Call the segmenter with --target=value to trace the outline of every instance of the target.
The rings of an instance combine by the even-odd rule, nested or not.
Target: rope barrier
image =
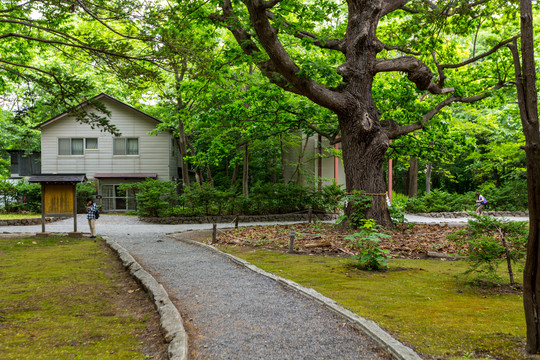
[[[310,237],[302,240],[312,240],[318,237],[335,237],[339,238],[342,237],[355,236],[352,234],[336,234],[332,235],[328,234],[313,234],[309,233],[295,232],[296,236],[306,236]],[[434,233],[410,234],[392,234],[391,237],[397,237],[416,236],[433,235],[440,234],[440,232],[432,232]],[[254,240],[246,239],[235,236],[218,229],[217,231],[220,233],[243,242],[249,242]],[[267,242],[271,242],[286,238],[290,236],[288,234],[280,237],[275,238],[271,239],[259,239]]]

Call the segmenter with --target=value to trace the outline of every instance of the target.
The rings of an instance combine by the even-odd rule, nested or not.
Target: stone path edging
[[[141,265],[121,246],[118,243],[107,236],[102,236],[107,245],[116,252],[123,265],[150,296],[160,316],[160,327],[165,339],[168,343],[168,358],[171,360],[188,360],[188,336],[183,326],[182,317],[174,305],[169,298],[168,294],[162,285],[157,282],[153,276],[143,269]]]
[[[188,243],[207,248],[224,256],[236,263],[250,270],[273,280],[289,288],[315,300],[322,304],[331,310],[346,318],[356,325],[395,358],[401,360],[421,360],[421,357],[411,349],[392,337],[391,335],[378,326],[375,322],[366,319],[342,307],[336,302],[312,289],[304,287],[294,282],[263,270],[248,262],[233,255],[224,252],[210,245],[191,240],[181,238],[174,236],[175,239]]]

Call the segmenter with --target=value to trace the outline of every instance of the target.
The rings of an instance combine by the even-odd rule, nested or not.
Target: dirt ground
[[[222,230],[218,230],[217,243],[238,246],[256,247],[270,250],[287,252],[289,250],[290,234],[294,231],[294,245],[295,253],[302,254],[312,254],[332,256],[350,256],[358,252],[347,237],[355,233],[331,224],[295,224],[293,225],[276,225]],[[431,225],[415,224],[411,226],[405,226],[388,233],[391,237],[383,239],[380,243],[380,247],[389,250],[394,258],[416,258],[458,256],[465,254],[467,250],[467,245],[448,239],[448,235],[460,229],[460,227],[444,225]],[[209,242],[211,238],[211,232],[205,237],[201,235],[199,240]]]

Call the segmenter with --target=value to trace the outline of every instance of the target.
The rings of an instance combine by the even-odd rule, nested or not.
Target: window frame
[[[86,155],[86,150],[94,151],[99,150],[99,138],[95,137],[90,138],[88,137],[64,137],[62,138],[58,138],[57,145],[57,156],[82,156]],[[73,147],[73,140],[82,140],[82,153],[78,154],[74,154]],[[61,141],[65,141],[69,141],[69,154],[64,153],[63,155],[61,152],[61,144],[60,146]],[[87,139],[96,139],[96,148],[87,148]]]
[[[112,148],[113,152],[113,156],[139,156],[140,154],[140,145],[139,138],[137,137],[114,137],[113,140],[113,144]],[[136,145],[137,143],[136,151],[138,151],[134,154],[127,153],[129,152],[129,140],[136,140]],[[123,153],[116,153],[117,151],[117,147],[116,143],[119,141],[123,141]]]

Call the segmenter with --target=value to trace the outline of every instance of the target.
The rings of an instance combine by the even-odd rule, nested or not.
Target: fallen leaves
[[[312,253],[339,256],[349,256],[356,253],[351,244],[345,237],[354,234],[354,231],[349,231],[331,224],[295,224],[293,225],[277,225],[249,227],[220,231],[217,239],[218,243],[236,246],[257,247],[273,250],[284,251],[288,250],[291,233],[294,232],[294,245],[297,253]],[[442,225],[422,225],[416,224],[411,227],[390,232],[391,238],[381,240],[380,247],[390,251],[393,257],[414,258],[426,257],[428,252],[452,255],[464,254],[467,250],[466,245],[449,240],[447,236],[458,228]]]

